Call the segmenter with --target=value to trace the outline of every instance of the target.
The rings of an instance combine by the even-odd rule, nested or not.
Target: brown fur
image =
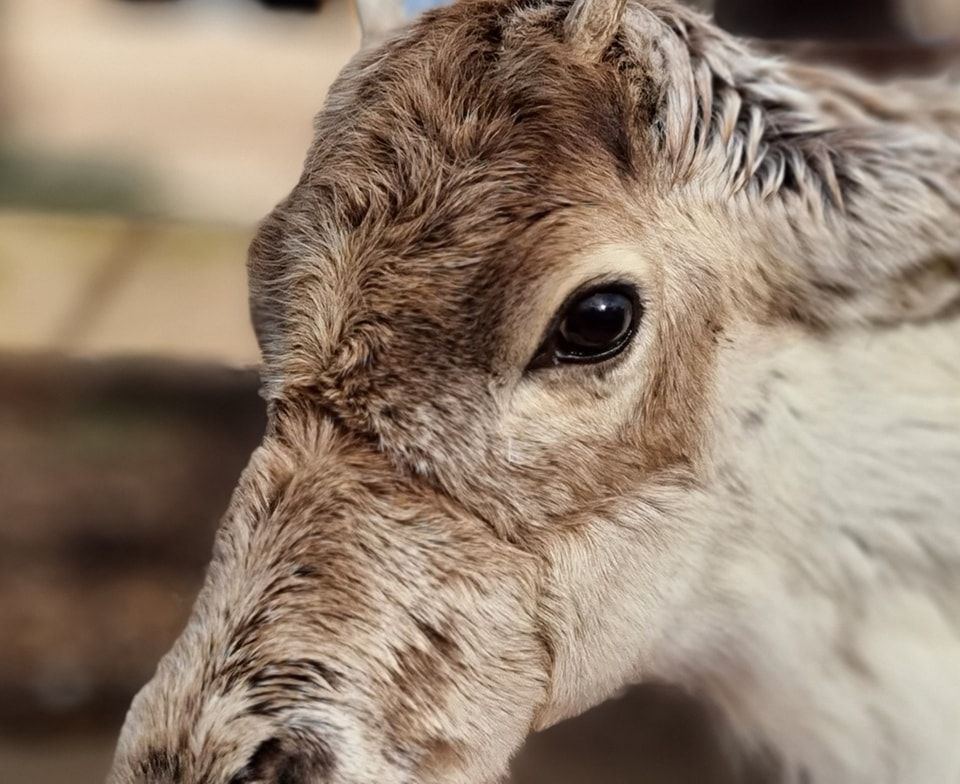
[[[710,501],[727,414],[740,410],[725,384],[731,368],[782,340],[819,340],[863,324],[897,325],[942,317],[957,299],[960,146],[949,135],[960,123],[960,103],[943,88],[943,108],[914,113],[917,103],[831,72],[792,68],[756,55],[691,11],[657,0],[619,4],[477,0],[431,13],[411,29],[351,63],[330,92],[299,184],[261,227],[250,253],[251,306],[264,356],[263,379],[272,427],[238,487],[190,626],[131,710],[111,781],[117,784],[300,782],[485,782],[497,779],[528,730],[587,708],[632,678],[683,670],[661,663],[682,648],[667,632],[681,605],[708,606],[697,564],[709,561],[723,516]],[[637,283],[646,312],[632,351],[608,365],[527,371],[560,303],[584,282],[624,278]],[[704,671],[720,670],[727,696],[744,663],[720,657]],[[760,406],[740,413],[742,435],[767,426]],[[718,493],[748,485],[730,468]],[[770,406],[744,376],[740,394]],[[740,510],[756,506],[737,489]]]

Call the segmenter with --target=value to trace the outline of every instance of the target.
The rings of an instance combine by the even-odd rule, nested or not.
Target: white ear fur
[[[421,13],[432,8],[449,4],[452,0],[355,0],[362,32],[362,46],[365,48],[382,42],[389,34],[411,22]]]
[[[960,306],[960,83],[949,78],[881,86],[829,68],[789,66],[754,54],[714,28],[701,26],[692,45],[684,24],[676,24],[677,35],[664,34],[655,17],[640,40],[660,37],[669,99],[664,102],[662,155],[677,183],[689,184],[699,200],[705,191],[716,204],[742,198],[750,216],[743,222],[764,247],[764,257],[779,259],[794,311],[822,323],[853,319],[889,323],[930,318]]]
[[[626,0],[575,0],[564,22],[564,35],[567,42],[582,53],[585,58],[591,60],[599,60],[610,45],[620,27],[625,10]]]
[[[823,300],[830,289],[846,293],[852,311],[864,319],[889,323],[930,318],[955,308],[960,299],[960,147],[954,139],[918,128],[878,128],[864,131],[849,130],[850,141],[839,143],[833,152],[850,186],[842,205],[826,212],[816,235],[812,231],[802,238],[805,248],[794,267],[820,287],[815,298]],[[817,233],[824,250],[808,254],[817,246]]]
[[[813,285],[812,298],[820,303],[831,299],[829,291],[842,292],[845,296],[833,297],[833,306],[870,320],[891,323],[932,317],[955,308],[960,301],[960,104],[960,84],[947,78],[888,85],[872,84],[838,72],[803,68],[793,71],[799,85],[810,98],[808,122],[827,130],[806,138],[802,132],[784,144],[789,165],[797,182],[821,183],[801,197],[789,194],[781,205],[784,234],[795,239],[792,272]],[[790,129],[787,118],[779,119],[780,131]],[[775,200],[768,202],[768,215],[777,209]]]

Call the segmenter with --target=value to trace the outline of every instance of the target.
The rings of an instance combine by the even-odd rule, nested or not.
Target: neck
[[[740,737],[775,748],[791,780],[818,782],[954,782],[960,777],[960,751],[945,759],[960,731],[960,526],[956,511],[960,506],[960,377],[954,360],[960,321],[816,338],[795,333],[757,339],[749,365],[722,361],[718,399],[738,401],[728,409],[717,460],[699,525],[709,528],[705,578],[685,617],[701,620],[688,631],[702,638],[670,646],[697,655],[666,663],[669,676],[694,685],[722,708]]]

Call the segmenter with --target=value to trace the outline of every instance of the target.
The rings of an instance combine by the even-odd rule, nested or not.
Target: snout
[[[187,627],[133,704],[121,734],[111,784],[241,784],[245,782],[341,782],[345,784],[495,780],[526,735],[546,692],[548,662],[537,624],[537,569],[532,557],[498,538],[494,531],[437,490],[402,474],[369,443],[344,431],[329,418],[302,414],[279,421],[244,473],[220,529],[208,575]]]

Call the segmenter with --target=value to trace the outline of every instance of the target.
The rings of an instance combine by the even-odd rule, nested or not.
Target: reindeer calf
[[[945,80],[880,88],[832,71],[788,65],[756,54],[689,9],[655,0],[472,0],[436,12],[350,63],[329,94],[300,183],[259,229],[249,260],[252,310],[260,341],[270,424],[222,523],[209,573],[188,627],[131,707],[111,775],[112,784],[481,784],[500,781],[525,735],[599,703],[627,684],[653,679],[679,684],[712,704],[741,745],[776,753],[786,780],[811,784],[958,784],[960,772],[960,93]]]

